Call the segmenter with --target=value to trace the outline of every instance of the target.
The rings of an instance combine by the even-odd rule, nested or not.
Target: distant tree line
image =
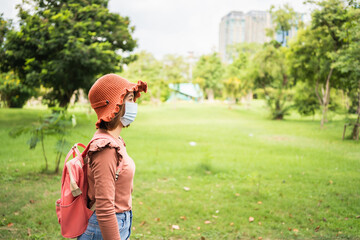
[[[250,91],[254,91],[257,96],[265,99],[270,110],[273,119],[282,119],[294,107],[301,115],[312,115],[320,109],[322,115],[321,126],[327,121],[328,110],[334,110],[339,104],[339,97],[347,102],[346,109],[348,113],[357,113],[358,117],[355,123],[359,125],[360,111],[360,10],[359,5],[356,1],[330,0],[316,1],[310,0],[305,3],[315,5],[311,15],[311,23],[304,24],[298,14],[290,7],[286,5],[277,9],[271,8],[274,25],[274,29],[268,29],[269,36],[274,36],[274,33],[288,31],[295,26],[298,30],[296,36],[289,41],[285,41],[285,33],[280,41],[273,40],[262,45],[244,43],[233,46],[232,51],[233,55],[231,63],[222,65],[219,61],[219,57],[215,54],[201,57],[195,68],[195,79],[209,92],[217,92],[220,88],[222,93],[218,97],[226,97],[232,99],[238,99],[244,96]],[[354,125],[354,133],[358,132],[357,125]],[[211,93],[206,95],[211,98]]]
[[[97,77],[107,72],[117,72],[131,80],[141,79],[149,82],[149,94],[144,95],[143,101],[165,102],[171,94],[168,84],[192,83],[199,84],[206,98],[211,101],[215,99],[227,99],[231,104],[243,101],[250,95],[265,99],[273,119],[283,119],[293,108],[303,115],[313,115],[317,112],[321,112],[321,127],[328,121],[327,112],[338,108],[341,101],[345,102],[347,113],[356,113],[358,117],[355,123],[359,124],[360,116],[360,8],[357,0],[308,0],[304,3],[313,6],[310,23],[304,23],[300,15],[287,4],[276,9],[273,5],[270,9],[274,25],[266,33],[274,39],[264,44],[244,43],[231,46],[232,59],[231,63],[222,63],[217,53],[199,56],[195,62],[183,56],[169,54],[158,60],[152,54],[144,51],[135,55],[131,53],[137,44],[132,36],[134,29],[128,18],[109,12],[106,0],[61,1],[31,0],[33,8],[18,5],[20,25],[17,29],[11,21],[7,21],[1,15],[0,36],[0,88],[1,100],[11,107],[21,107],[31,96],[42,95],[44,102],[50,106],[59,106],[66,107],[75,91],[83,88],[86,93]],[[286,39],[286,33],[292,28],[297,28],[297,35],[291,39]],[[273,37],[278,33],[283,37],[278,41]],[[353,132],[358,134],[359,130],[356,124]]]
[[[243,43],[232,46],[232,63],[222,63],[217,53],[200,56],[195,64],[192,79],[187,76],[188,61],[180,56],[169,55],[163,60],[158,61],[149,53],[141,53],[137,62],[131,63],[126,74],[149,80],[154,89],[150,95],[152,98],[164,101],[169,94],[168,83],[192,82],[200,85],[207,100],[220,99],[226,99],[230,102],[236,103],[245,98],[252,91],[256,97],[265,99],[273,119],[283,119],[291,109],[295,109],[302,115],[314,115],[317,111],[321,111],[321,127],[327,120],[327,112],[338,108],[342,100],[346,102],[346,109],[348,113],[359,113],[360,109],[360,66],[360,43],[359,38],[360,16],[359,4],[355,1],[332,0],[318,1],[309,0],[305,3],[316,6],[311,14],[311,21],[305,24],[299,15],[288,5],[279,8],[271,7],[270,11],[273,17],[274,27],[266,30],[269,37],[273,37],[277,33],[287,32],[293,27],[297,28],[297,35],[292,39],[285,39],[287,34],[282,34],[282,38],[278,42],[274,39],[261,45],[254,43]],[[179,61],[170,61],[165,59],[170,57]]]

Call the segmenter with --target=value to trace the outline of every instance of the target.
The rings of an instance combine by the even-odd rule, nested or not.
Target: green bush
[[[295,89],[294,100],[294,107],[300,115],[308,116],[310,115],[314,115],[316,111],[317,110],[318,110],[320,106],[316,95],[314,90],[305,83],[303,82],[298,82],[296,85]]]
[[[20,108],[25,104],[28,99],[35,95],[35,91],[32,89],[22,84],[15,74],[11,72],[3,74],[0,74],[0,87],[1,101],[3,101],[7,107],[14,108]]]

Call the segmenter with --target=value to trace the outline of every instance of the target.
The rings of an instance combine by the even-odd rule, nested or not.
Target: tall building
[[[272,39],[266,36],[266,29],[272,27],[271,13],[264,11],[251,11],[247,13],[244,13],[240,11],[233,11],[221,18],[219,33],[219,51],[223,62],[231,62],[231,52],[229,46],[236,44],[236,43],[249,42],[263,43],[271,40]],[[296,29],[293,29],[285,34],[286,36],[291,37],[296,34]],[[281,32],[276,34],[275,39],[277,40],[281,39],[282,34]]]
[[[219,42],[219,49],[220,55],[223,61],[227,62],[231,60],[231,56],[228,47],[236,43],[247,42],[252,42],[263,43],[270,40],[266,35],[265,29],[271,27],[271,17],[270,13],[263,11],[251,11],[246,14],[240,11],[232,11],[222,18],[220,23]]]

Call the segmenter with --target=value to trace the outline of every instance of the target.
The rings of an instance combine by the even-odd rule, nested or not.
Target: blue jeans
[[[132,210],[121,213],[116,213],[116,214],[121,240],[124,240],[129,239],[131,233],[132,217]],[[103,239],[99,225],[97,219],[95,211],[94,211],[93,215],[90,217],[88,225],[86,231],[76,239],[80,240],[103,240]]]

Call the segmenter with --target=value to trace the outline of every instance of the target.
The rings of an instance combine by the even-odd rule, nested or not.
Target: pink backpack
[[[61,198],[56,201],[56,210],[58,221],[61,226],[61,233],[64,238],[74,238],[84,233],[87,227],[89,219],[94,212],[87,207],[87,192],[88,188],[87,177],[87,163],[84,163],[84,159],[92,142],[97,139],[105,138],[115,142],[115,141],[112,137],[105,134],[96,134],[86,147],[80,143],[76,143],[70,150],[65,159],[61,182]],[[121,166],[117,166],[116,177],[120,173]],[[85,149],[81,154],[78,147],[79,146]],[[71,155],[73,155],[73,159],[67,161]]]

